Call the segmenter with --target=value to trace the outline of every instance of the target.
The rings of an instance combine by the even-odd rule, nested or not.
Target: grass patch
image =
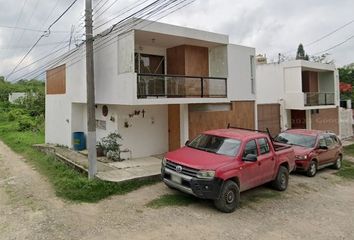
[[[20,132],[17,131],[17,121],[8,122],[4,112],[0,112],[0,139],[4,142],[14,151],[20,154],[26,158],[30,164],[34,166],[38,171],[49,179],[53,186],[57,196],[61,197],[68,200],[83,202],[96,202],[109,196],[117,194],[124,194],[137,189],[142,186],[158,182],[155,180],[132,181],[123,183],[115,183],[107,182],[97,179],[89,181],[87,176],[76,171],[64,164],[55,160],[53,156],[49,156],[34,149],[31,145],[45,142],[44,141],[44,131],[34,132],[30,131]]]
[[[339,170],[338,171],[336,174],[337,175],[344,178],[354,180],[354,163],[344,160],[343,160],[341,169]]]
[[[351,145],[350,145],[343,147],[344,151],[344,155],[351,155],[349,156],[354,157],[354,144],[353,144]]]
[[[154,209],[170,206],[186,206],[190,204],[194,203],[198,200],[194,197],[189,195],[179,194],[165,194],[156,199],[153,200],[146,204],[146,206],[152,208],[156,208]]]
[[[271,189],[260,187],[262,188],[258,188],[251,190],[250,190],[242,194],[241,195],[241,204],[242,204],[246,205],[251,203],[260,202],[264,200],[269,199],[281,197],[281,193],[278,191],[276,191]]]

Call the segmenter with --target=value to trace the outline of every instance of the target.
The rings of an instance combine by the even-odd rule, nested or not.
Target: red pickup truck
[[[161,175],[164,182],[167,186],[195,196],[200,198],[213,200],[216,208],[223,212],[232,212],[239,206],[240,198],[240,192],[250,189],[268,182],[272,182],[274,188],[280,191],[285,191],[288,185],[289,174],[295,167],[295,156],[294,151],[291,147],[284,144],[273,143],[268,134],[258,131],[235,128],[228,128],[208,131],[201,134],[178,150],[167,153],[162,161]]]

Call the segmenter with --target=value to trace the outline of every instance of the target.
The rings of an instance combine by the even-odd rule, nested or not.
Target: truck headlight
[[[166,161],[167,161],[165,157],[163,157],[162,162],[162,166],[166,166]]]
[[[306,160],[307,159],[307,155],[302,156],[304,155],[297,155],[295,156],[296,160]]]
[[[215,174],[215,171],[211,170],[206,170],[208,171],[202,170],[198,172],[197,175],[198,178],[209,179],[210,179],[214,178]]]

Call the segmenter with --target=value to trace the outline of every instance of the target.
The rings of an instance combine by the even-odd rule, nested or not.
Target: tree
[[[302,43],[300,43],[297,50],[296,59],[297,60],[301,59],[302,60],[307,60],[307,61],[309,60],[309,56],[306,54],[303,46]]]
[[[347,83],[353,85],[354,83],[354,68],[353,63],[338,69],[340,82]],[[354,93],[350,93],[346,92],[348,93],[341,93],[341,98],[342,100],[351,99],[353,102],[354,98]]]

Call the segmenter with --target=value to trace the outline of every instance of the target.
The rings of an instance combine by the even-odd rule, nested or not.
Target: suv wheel
[[[240,191],[238,185],[234,182],[229,180],[224,183],[222,188],[221,191],[219,198],[214,200],[214,204],[217,209],[223,212],[228,213],[235,211],[235,209],[239,207],[240,199]]]
[[[316,175],[317,171],[317,163],[315,161],[311,161],[309,167],[307,171],[307,176],[310,177],[314,177]]]
[[[278,172],[276,179],[272,182],[273,187],[277,190],[280,191],[285,191],[287,189],[289,177],[289,173],[288,169],[284,166],[280,166]]]
[[[335,162],[334,161],[333,168],[339,170],[341,168],[342,164],[342,157],[340,154]]]

